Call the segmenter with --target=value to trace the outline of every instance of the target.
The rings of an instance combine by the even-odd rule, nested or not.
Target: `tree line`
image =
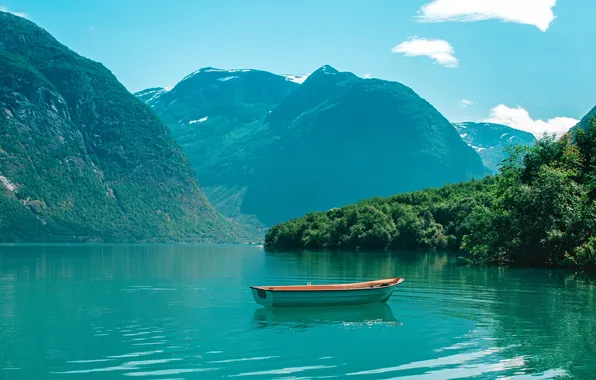
[[[593,234],[596,222],[596,118],[592,118],[588,128],[575,128],[560,138],[546,135],[533,146],[510,146],[506,159],[500,165],[499,174],[482,179],[383,198],[374,198],[324,212],[318,212],[274,226],[267,233],[264,246],[270,250],[319,249],[347,249],[374,250],[401,249],[457,249],[468,253],[467,258],[471,263],[519,266],[577,267],[584,269],[596,269],[596,238]]]

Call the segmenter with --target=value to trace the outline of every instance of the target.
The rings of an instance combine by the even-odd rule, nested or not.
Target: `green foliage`
[[[266,247],[276,249],[358,249],[369,250],[433,248],[458,248],[465,233],[469,231],[469,214],[478,208],[485,207],[489,199],[485,192],[496,179],[489,177],[479,181],[450,185],[437,189],[428,189],[412,193],[407,193],[385,198],[375,198],[324,212],[314,213],[275,226],[268,231],[266,238]]]
[[[573,255],[567,255],[565,259],[567,263],[575,266],[588,268],[592,269],[596,269],[596,237],[589,237],[587,241],[581,245],[575,248]]]
[[[480,264],[531,266],[573,266],[584,269],[596,269],[596,239],[592,236],[596,226],[596,117],[589,128],[578,128],[558,140],[546,135],[532,147],[516,146],[508,148],[507,158],[500,165],[500,174],[477,181],[393,196],[385,199],[372,199],[324,213],[311,214],[273,227],[266,236],[266,246],[270,249],[323,248],[331,249],[340,248],[382,249],[403,248],[443,248],[462,249],[468,252],[470,262]]]
[[[16,199],[4,197],[0,195],[0,241],[25,242],[31,242],[31,237],[34,237],[35,241],[40,241],[44,240],[46,231],[45,227],[32,211],[27,208]]]

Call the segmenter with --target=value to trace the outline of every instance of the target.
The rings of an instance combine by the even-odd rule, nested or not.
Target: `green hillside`
[[[59,43],[49,34],[28,20],[0,11],[0,154],[0,241],[228,241],[241,239],[240,235],[209,203],[199,188],[190,164],[166,127],[149,108],[129,93],[103,65],[80,56]]]

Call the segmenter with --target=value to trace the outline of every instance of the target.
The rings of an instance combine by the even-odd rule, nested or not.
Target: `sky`
[[[16,13],[36,23],[77,53],[103,63],[132,93],[146,88],[174,84],[188,74],[202,67],[262,69],[280,74],[309,74],[324,64],[365,77],[371,77],[400,82],[410,87],[452,121],[488,121],[501,123],[539,135],[545,131],[560,134],[573,125],[596,104],[596,51],[593,47],[596,30],[596,0],[586,0],[257,0],[253,1],[239,0],[0,0],[0,10]]]

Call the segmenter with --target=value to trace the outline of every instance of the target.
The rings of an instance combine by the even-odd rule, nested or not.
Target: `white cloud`
[[[370,73],[365,73],[364,76],[365,79],[369,79],[372,78],[372,74]]]
[[[558,136],[562,135],[579,122],[579,120],[567,117],[557,117],[549,119],[545,121],[541,120],[535,120],[530,117],[528,111],[519,106],[516,108],[510,108],[502,104],[491,109],[489,118],[484,121],[487,122],[502,124],[516,129],[526,131],[532,133],[539,139],[546,131],[549,135],[554,134]]]
[[[434,0],[420,8],[418,18],[422,22],[445,22],[449,21],[466,22],[480,21],[493,19],[535,26],[544,32],[548,29],[550,25],[555,18],[552,8],[556,5],[556,0]]]
[[[465,108],[469,106],[474,104],[474,102],[470,100],[464,99],[462,100],[460,100],[460,106],[463,108]]]
[[[1,11],[13,14],[14,15],[25,18],[28,18],[28,14],[22,12],[18,12],[12,11],[6,6],[0,6],[0,11]]]
[[[447,41],[441,40],[433,40],[415,37],[410,37],[410,39],[396,46],[392,50],[393,53],[402,53],[406,56],[412,57],[415,56],[428,56],[441,65],[450,68],[455,68],[459,66],[459,63],[457,59],[454,55],[454,49]]]

